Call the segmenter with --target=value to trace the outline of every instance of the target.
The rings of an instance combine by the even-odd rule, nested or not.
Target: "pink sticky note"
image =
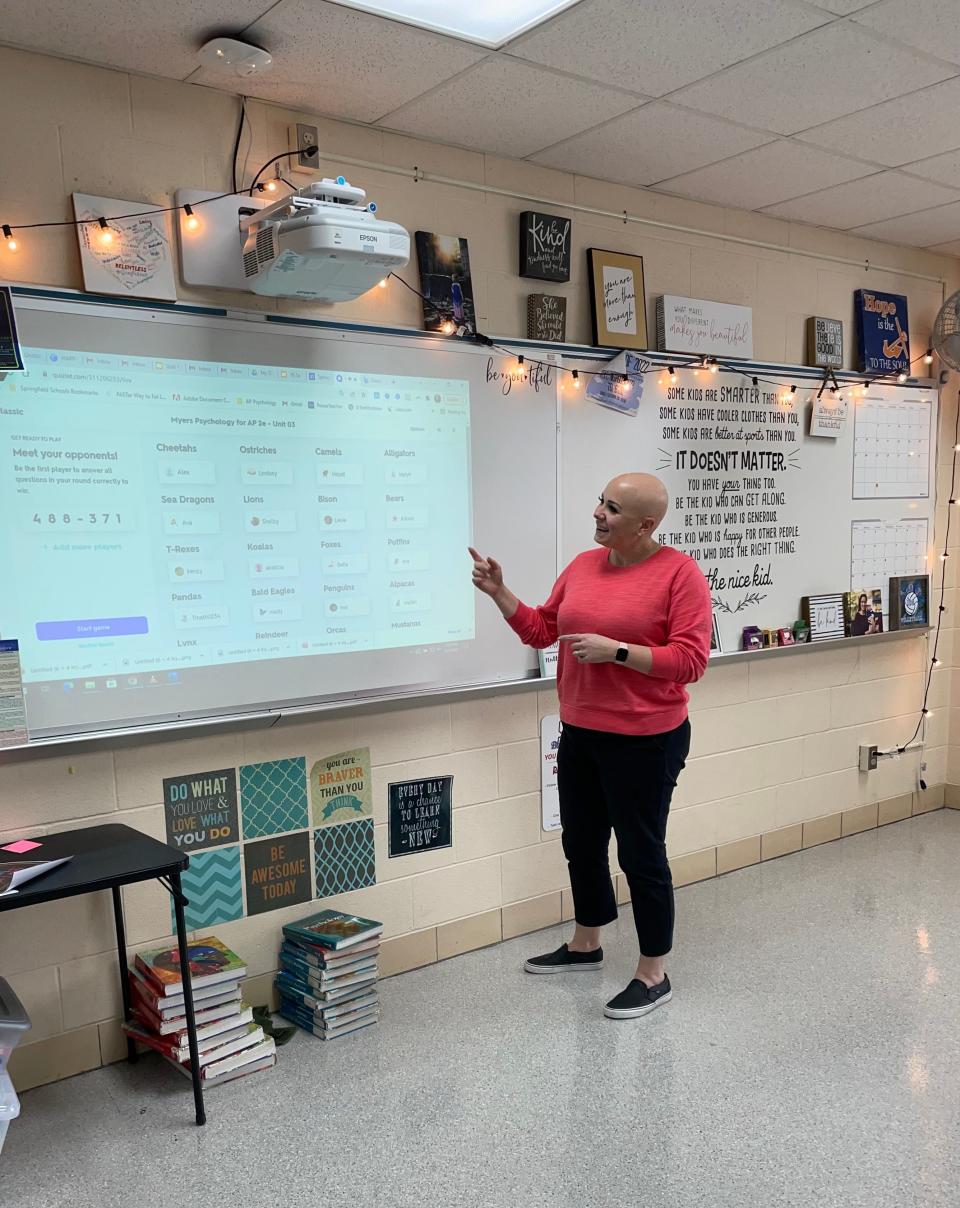
[[[27,839],[23,839],[3,846],[0,850],[11,852],[17,854],[22,854],[42,846],[40,842],[32,841]]]

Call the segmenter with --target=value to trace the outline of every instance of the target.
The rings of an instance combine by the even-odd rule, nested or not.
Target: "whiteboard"
[[[0,607],[0,635],[20,639],[31,738],[163,724],[328,702],[513,681],[537,674],[535,660],[471,586],[468,542],[501,558],[519,595],[532,601],[544,598],[556,577],[557,391],[551,371],[502,374],[501,358],[462,342],[186,308],[105,305],[74,297],[18,297],[15,304],[29,372],[0,381],[0,502],[7,520],[0,543],[7,575]]]
[[[591,543],[593,507],[607,482],[620,472],[645,471],[658,475],[667,486],[672,501],[658,538],[695,557],[710,581],[723,652],[739,651],[744,626],[777,629],[799,618],[801,596],[880,587],[886,614],[888,578],[893,574],[923,574],[931,565],[936,474],[937,392],[928,387],[873,384],[865,397],[849,392],[848,420],[836,439],[809,437],[809,412],[820,382],[797,376],[798,394],[788,398],[791,370],[745,366],[743,372],[677,370],[673,380],[664,372],[647,373],[641,381],[639,407],[634,417],[594,404],[580,392],[565,391],[562,404],[563,430],[561,524],[563,562]],[[786,382],[783,388],[751,380],[753,374]]]

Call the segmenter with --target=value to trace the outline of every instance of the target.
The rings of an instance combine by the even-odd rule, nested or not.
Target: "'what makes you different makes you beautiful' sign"
[[[656,307],[657,325],[657,346],[658,350],[711,356],[750,359],[753,353],[752,308],[706,300],[664,295],[657,299]]]

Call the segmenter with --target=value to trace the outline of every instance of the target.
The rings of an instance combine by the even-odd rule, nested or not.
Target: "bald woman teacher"
[[[690,748],[686,684],[701,678],[709,655],[712,620],[710,590],[695,560],[654,539],[669,504],[664,484],[650,474],[619,474],[605,487],[594,513],[596,548],[581,553],[562,572],[545,604],[532,609],[506,588],[499,563],[472,550],[474,586],[492,599],[523,643],[540,649],[560,641],[557,681],[562,729],[557,763],[563,848],[568,864],[576,918],[573,938],[555,951],[529,959],[523,967],[532,974],[592,971],[602,967],[601,927],[618,917],[607,852],[611,831],[616,835],[618,860],[629,884],[640,952],[634,979],[603,1008],[612,1019],[638,1018],[670,1000],[673,991],[664,964],[673,942],[674,897],[665,839],[671,796]]]

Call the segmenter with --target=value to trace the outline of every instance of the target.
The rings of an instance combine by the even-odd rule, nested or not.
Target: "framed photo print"
[[[624,349],[646,349],[648,345],[642,257],[590,247],[587,251],[590,288],[593,341],[596,346]]]
[[[845,605],[846,631],[850,637],[866,636],[883,632],[883,615],[882,594],[880,588],[850,590],[844,595]]]
[[[810,642],[818,642],[845,637],[844,595],[838,592],[802,597],[802,612],[804,620],[809,626]]]
[[[710,650],[711,653],[722,653],[722,648],[717,614],[714,612],[712,616],[712,628]]]
[[[422,295],[422,305],[425,329],[429,331],[442,331],[445,324],[452,322],[457,329],[462,327],[471,334],[477,330],[468,244],[466,238],[421,231],[416,231],[415,238]]]
[[[891,631],[898,630],[925,628],[929,626],[929,575],[924,575],[890,577],[889,585],[889,627]]]

